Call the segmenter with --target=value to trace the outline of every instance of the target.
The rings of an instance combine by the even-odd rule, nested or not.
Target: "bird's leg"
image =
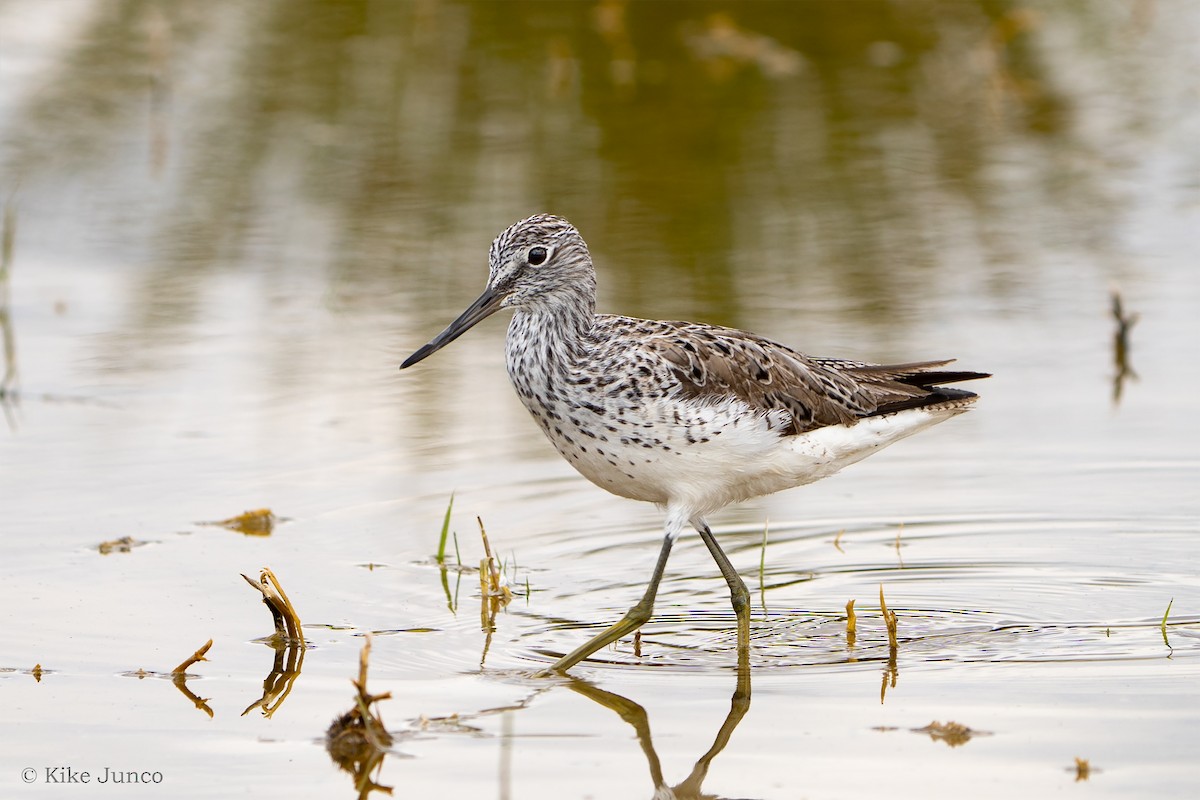
[[[719,568],[730,589],[731,601],[737,620],[737,648],[739,661],[749,654],[750,595],[742,579],[720,547],[706,522],[701,518],[693,518],[691,523],[697,530]]]
[[[668,522],[667,530],[653,574],[642,598],[617,622],[569,654],[561,658],[550,667],[550,671],[562,673],[609,644],[632,632],[649,620],[652,614],[656,594],[673,544],[678,535],[680,525]]]

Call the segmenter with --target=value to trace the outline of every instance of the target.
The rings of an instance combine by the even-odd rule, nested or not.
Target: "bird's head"
[[[483,293],[447,328],[403,362],[401,369],[417,363],[453,341],[473,326],[502,308],[518,308],[553,307],[558,304],[583,302],[586,307],[595,300],[595,272],[586,244],[575,227],[563,218],[548,214],[539,214],[524,219],[509,227],[494,239],[489,252],[489,280]]]

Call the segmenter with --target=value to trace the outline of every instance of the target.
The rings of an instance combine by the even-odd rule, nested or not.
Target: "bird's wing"
[[[638,349],[655,354],[678,381],[679,389],[686,397],[702,398],[735,396],[754,408],[766,411],[783,410],[789,414],[792,423],[787,433],[800,433],[825,426],[853,424],[859,418],[972,397],[970,392],[939,387],[938,383],[984,377],[981,373],[937,371],[950,361],[936,361],[894,365],[874,365],[861,362],[805,356],[781,344],[744,331],[705,324],[663,321],[643,330]]]

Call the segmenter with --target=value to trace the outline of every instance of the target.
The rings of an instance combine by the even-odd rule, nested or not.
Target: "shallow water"
[[[1200,517],[1196,361],[1200,208],[1197,4],[737,4],[723,4],[175,3],[11,0],[0,6],[0,193],[10,239],[0,288],[6,429],[0,439],[1,794],[5,797],[79,796],[103,789],[45,785],[64,771],[160,773],[139,797],[358,796],[323,750],[328,722],[351,707],[363,636],[371,632],[370,685],[394,742],[374,780],[406,796],[651,797],[660,783],[684,797],[1046,796],[1080,782],[1100,796],[1190,796],[1200,775]],[[565,214],[581,228],[599,265],[603,310],[744,326],[815,353],[886,361],[955,356],[965,368],[993,371],[976,409],[823,482],[723,511],[713,525],[754,596],[749,705],[739,679],[726,586],[697,537],[680,540],[639,648],[625,640],[572,671],[577,682],[532,677],[638,599],[658,549],[658,511],[608,495],[574,474],[539,435],[506,382],[500,321],[490,321],[411,372],[395,368],[479,293],[492,235],[539,209]],[[270,616],[240,576],[272,567],[301,613],[309,644],[289,692],[268,717],[255,704],[275,679]],[[516,596],[485,633],[480,623],[480,516]],[[1109,293],[1116,288],[1133,314],[1125,380],[1117,379]],[[203,524],[265,506],[282,519],[266,537]],[[451,492],[459,553],[444,572],[431,560]],[[168,679],[126,672],[167,672],[211,637],[214,646],[181,691]],[[951,746],[922,730],[934,722],[964,724],[975,734]],[[900,624],[890,650],[879,609],[880,585]],[[98,545],[127,535],[144,545],[101,556]],[[846,601],[856,600],[858,639],[846,642]]]

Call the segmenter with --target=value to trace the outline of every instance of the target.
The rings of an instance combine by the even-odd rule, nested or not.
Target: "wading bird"
[[[656,595],[673,543],[687,523],[697,530],[728,584],[736,616],[739,658],[748,651],[750,595],[710,530],[705,518],[727,505],[817,481],[897,441],[965,411],[978,395],[942,384],[987,377],[984,373],[943,369],[949,360],[880,365],[807,355],[752,333],[709,324],[648,320],[596,313],[596,274],[588,249],[577,229],[560,217],[543,214],[524,219],[500,233],[490,247],[488,284],[479,298],[443,331],[403,362],[402,369],[422,361],[501,308],[514,309],[506,340],[507,372],[521,400],[561,455],[591,482],[617,495],[656,504],[666,512],[662,548],[643,597],[620,620],[550,667],[561,673],[649,620]]]

